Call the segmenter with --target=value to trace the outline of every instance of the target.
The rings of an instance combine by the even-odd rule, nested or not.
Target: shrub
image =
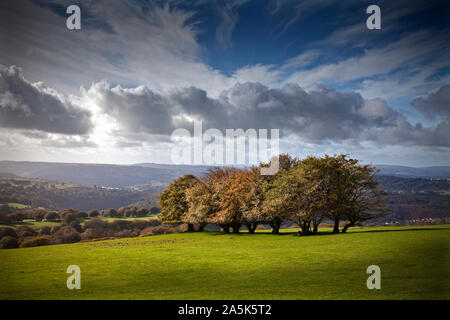
[[[61,222],[62,220],[65,224],[69,225],[71,222],[76,221],[76,217],[74,213],[70,212],[68,212],[66,213],[60,214]]]
[[[32,209],[25,209],[27,210],[23,210],[22,212],[25,216],[25,219],[34,219],[34,214],[33,216],[34,210]]]
[[[104,231],[104,230],[108,229],[108,222],[103,220],[99,218],[94,218],[84,222],[83,227],[84,230],[89,229],[100,230]]]
[[[11,222],[11,220],[8,215],[0,213],[0,224],[10,224]]]
[[[6,204],[2,204],[4,205],[0,205],[0,214],[5,215],[7,215],[11,213],[12,212],[10,207]]]
[[[79,211],[75,214],[76,218],[83,219],[88,217],[88,213],[87,213],[83,211]]]
[[[179,231],[178,227],[170,227],[166,225],[159,225],[161,226],[152,227],[148,227],[142,230],[140,233],[141,236],[159,235],[164,234],[175,233],[179,232]]]
[[[61,210],[59,213],[60,219],[68,224],[72,221],[77,219],[78,218],[82,218],[87,217],[87,214],[78,210],[71,208],[66,208],[68,209]]]
[[[103,237],[103,234],[99,232],[94,229],[90,228],[86,229],[85,230],[81,235],[81,238],[84,240],[100,238]]]
[[[82,231],[82,227],[78,221],[73,221],[71,222],[70,222],[69,226],[73,228],[78,232],[81,233]]]
[[[17,235],[22,238],[25,237],[29,237],[36,236],[37,234],[36,230],[29,226],[21,226],[16,229],[16,231]]]
[[[65,243],[73,243],[77,242],[81,240],[81,237],[79,233],[73,228],[69,226],[64,226],[53,235],[53,242],[56,243],[60,244]]]
[[[121,231],[127,229],[132,229],[133,225],[133,222],[126,220],[115,220],[108,224],[108,226],[109,228],[114,231]]]
[[[39,230],[39,235],[50,235],[51,233],[51,227],[49,226],[42,226]]]
[[[24,214],[20,212],[16,212],[16,213],[11,214],[10,213],[9,218],[12,223],[17,222],[22,222],[24,220],[25,216]]]
[[[118,217],[118,213],[117,212],[114,208],[111,208],[107,210],[106,216],[109,217]]]
[[[141,208],[136,211],[136,216],[139,217],[143,217],[148,215],[149,211],[145,208]]]
[[[16,232],[13,228],[9,227],[0,227],[0,238],[7,237],[17,238],[18,236]]]
[[[187,232],[189,231],[188,224],[186,223],[184,223],[182,224],[177,227],[173,227],[173,228],[177,228],[177,232]]]
[[[127,213],[128,209],[128,207],[120,207],[117,211],[117,215],[120,217],[125,217]]]
[[[6,249],[17,248],[19,244],[17,239],[9,236],[4,236],[0,241],[0,248],[2,249]]]
[[[90,218],[94,218],[99,216],[99,212],[96,210],[92,210],[88,212],[88,217]]]
[[[150,213],[153,214],[159,214],[161,212],[160,208],[156,207],[152,207],[150,210]]]
[[[42,208],[38,208],[34,210],[33,210],[31,214],[32,214],[32,218],[36,220],[34,221],[40,221],[44,218],[48,211]]]
[[[127,229],[122,231],[117,234],[117,237],[135,237],[139,236],[139,232],[137,231]]]
[[[45,215],[45,219],[49,221],[59,220],[60,216],[59,218],[58,212],[55,211],[51,211],[49,212]]]
[[[162,224],[160,220],[156,219],[149,219],[148,222],[149,225],[152,226],[160,226]]]
[[[42,246],[51,244],[51,237],[47,235],[43,235],[45,236],[37,236],[32,238],[24,239],[20,242],[20,246],[21,248],[28,247]]]
[[[137,209],[136,207],[129,207],[125,214],[128,217],[136,217],[136,213]]]
[[[134,220],[133,223],[133,230],[139,232],[146,228],[150,226],[149,222],[144,220]]]
[[[62,226],[60,225],[55,225],[57,226],[52,226],[51,229],[50,234],[54,234],[60,230]]]

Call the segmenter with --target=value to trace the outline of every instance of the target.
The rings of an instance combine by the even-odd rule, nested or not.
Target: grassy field
[[[274,235],[267,233],[228,235],[210,232],[185,234],[177,234],[30,248],[0,250],[0,299],[450,299],[450,224],[441,226],[356,228],[347,234],[332,234],[324,232],[317,236],[297,237],[285,230],[283,235]],[[67,290],[66,285],[66,267],[73,264],[81,267],[81,290]],[[366,267],[374,264],[381,267],[381,290],[368,290],[366,286]]]
[[[7,205],[11,208],[15,208],[20,209],[29,208],[29,206],[24,204],[18,203],[8,202],[10,203],[0,203],[0,205]]]
[[[11,224],[5,225],[0,224],[0,227],[9,227],[16,228],[20,226],[27,225],[33,228],[39,228],[45,226],[50,226],[50,227],[59,225],[61,223],[58,221],[36,221],[33,219],[24,219],[22,223]],[[155,215],[151,216],[141,217],[121,218],[99,217],[100,218],[109,222],[116,220],[142,220],[155,219],[158,217]],[[82,224],[90,218],[86,218],[88,219],[83,219],[79,222]]]
[[[60,224],[60,222],[48,221],[36,221],[33,219],[25,219],[20,223],[10,224],[6,224],[4,225],[0,224],[0,227],[9,227],[16,228],[20,226],[29,226],[36,229],[45,226],[51,226],[49,227],[55,226]]]
[[[137,220],[143,220],[156,219],[157,217],[157,215],[149,215],[151,216],[141,217],[135,217],[119,218],[103,217],[99,217],[106,221],[111,222],[115,220],[132,220],[130,221]]]

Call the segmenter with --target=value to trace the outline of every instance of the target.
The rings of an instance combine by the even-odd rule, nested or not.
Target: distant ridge
[[[87,186],[123,187],[143,184],[147,184],[153,182],[168,182],[184,174],[192,174],[200,176],[210,168],[205,166],[186,166],[150,164],[130,165],[94,164],[64,163],[42,162],[0,161],[0,171],[4,174],[10,174],[27,178],[39,178],[63,182],[79,184]]]
[[[441,179],[450,179],[450,166],[441,166],[421,167],[419,168],[403,166],[391,165],[375,165],[380,171],[380,175],[388,175],[400,177],[415,178]]]
[[[123,187],[147,184],[151,184],[157,182],[167,183],[180,176],[186,174],[193,174],[197,176],[203,175],[209,169],[213,166],[189,165],[157,164],[158,163],[142,163],[130,165],[94,164],[43,162],[11,161],[0,161],[0,175],[10,175],[9,177],[19,176],[26,178],[38,178],[63,182],[79,184],[87,186]],[[450,179],[450,166],[446,166],[417,168],[402,166],[382,165],[375,165],[380,171],[379,175],[387,175],[406,178]]]

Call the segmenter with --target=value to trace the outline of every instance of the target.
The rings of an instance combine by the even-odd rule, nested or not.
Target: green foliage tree
[[[187,218],[189,208],[186,198],[186,191],[197,183],[198,183],[198,179],[192,175],[185,175],[175,180],[164,190],[160,193],[158,201],[161,211],[158,216],[164,223],[173,223],[188,222],[188,231],[194,231],[194,226]]]
[[[351,191],[347,198],[348,202],[346,210],[343,216],[347,222],[343,227],[342,232],[345,233],[348,228],[364,221],[380,217],[386,215],[389,209],[381,197],[386,194],[386,193],[379,189],[378,186],[379,182],[375,179],[375,168],[369,165],[351,167],[352,171],[350,175]]]
[[[277,182],[275,182],[280,176],[284,176],[288,172],[299,162],[299,160],[287,154],[282,154],[278,156],[279,170],[275,175],[262,176],[263,183],[261,184],[263,192],[260,199],[262,202],[260,210],[264,217],[263,222],[271,225],[272,229],[272,233],[278,234],[283,221],[288,220],[292,218],[292,210],[286,206],[277,207],[277,203],[280,204],[275,195],[281,190],[270,191],[277,186]],[[261,163],[259,168],[271,166],[272,162],[278,159],[271,159],[270,163]],[[268,195],[272,199],[265,200]]]

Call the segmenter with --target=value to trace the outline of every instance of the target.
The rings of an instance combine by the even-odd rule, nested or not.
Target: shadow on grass
[[[305,236],[301,235],[296,231],[282,232],[275,234],[269,231],[256,232],[252,234],[246,231],[242,231],[238,233],[224,233],[216,231],[206,231],[212,233],[216,236],[228,236],[232,237],[235,236],[250,235],[255,236],[260,235],[264,235],[283,236],[287,235],[303,237],[316,236],[320,236],[340,234],[349,234],[362,233],[395,232],[418,231],[427,231],[450,230],[450,228],[441,227],[431,228],[415,228],[401,227],[401,229],[394,229],[382,230],[378,229],[376,230],[372,230],[354,231],[350,230],[345,233],[340,232],[338,233],[334,233],[331,231],[319,231],[318,233]]]
[[[368,230],[353,232],[349,232],[352,233],[367,233],[386,232],[394,232],[417,231],[426,231],[445,230],[450,230],[450,228],[447,228],[439,227],[437,228],[409,228],[401,229],[383,230]]]

